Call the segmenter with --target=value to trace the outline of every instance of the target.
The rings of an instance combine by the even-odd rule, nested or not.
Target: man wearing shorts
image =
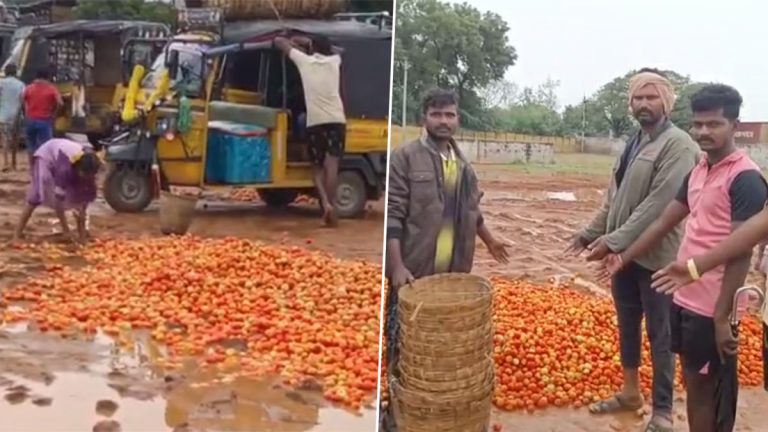
[[[653,224],[625,250],[616,255],[610,255],[603,261],[609,273],[615,273],[638,256],[659,247],[661,239],[687,218],[685,232],[677,256],[677,262],[685,262],[716,247],[746,220],[761,212],[768,197],[768,187],[759,167],[734,142],[742,99],[736,89],[723,85],[709,85],[696,92],[691,99],[693,118],[691,133],[706,154],[686,177],[676,197]],[[674,294],[671,316],[671,350],[680,355],[686,387],[689,430],[699,432],[729,432],[733,430],[736,414],[737,386],[730,384],[737,382],[737,341],[729,321],[736,290],[743,285],[750,267],[751,249],[736,256],[682,288],[655,288],[662,294]]]
[[[0,139],[3,151],[3,166],[2,171],[7,173],[12,167],[15,171],[16,167],[14,134],[18,121],[22,103],[22,96],[24,89],[24,84],[16,77],[17,71],[15,64],[9,64],[4,68],[5,76],[0,81]],[[10,159],[12,159],[13,166],[11,167]],[[14,157],[10,158],[12,152]]]
[[[314,180],[324,211],[324,221],[327,226],[336,226],[338,222],[335,207],[335,198],[339,161],[344,152],[346,133],[346,118],[340,90],[341,82],[341,56],[335,52],[329,38],[314,35],[312,38],[296,37],[289,39],[279,37],[275,39],[275,46],[282,50],[296,65],[302,80],[307,110],[306,115],[306,135],[310,154],[314,168]]]
[[[35,80],[25,88],[23,95],[26,120],[25,130],[27,151],[31,162],[32,156],[39,147],[53,137],[53,129],[56,110],[63,105],[62,97],[55,86],[50,81],[50,72],[44,68],[37,71]]]

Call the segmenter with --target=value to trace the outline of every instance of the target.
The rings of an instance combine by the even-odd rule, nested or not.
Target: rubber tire
[[[359,172],[348,170],[340,173],[338,178],[336,193],[334,197],[336,207],[339,217],[347,219],[360,217],[364,214],[367,202],[368,195],[365,181]]]
[[[278,208],[284,208],[296,201],[298,195],[298,191],[287,189],[259,189],[258,192],[260,199],[266,203],[269,207]]]
[[[136,213],[144,211],[150,204],[153,199],[153,184],[150,170],[143,175],[140,171],[124,166],[112,166],[107,174],[104,185],[104,197],[109,206],[118,213]],[[135,198],[125,197],[123,193],[123,183],[128,180],[132,180],[136,182],[138,190]]]

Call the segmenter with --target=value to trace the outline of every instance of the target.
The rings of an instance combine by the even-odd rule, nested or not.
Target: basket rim
[[[461,281],[478,285],[487,288],[484,292],[478,291],[478,298],[473,300],[445,302],[430,302],[428,307],[448,307],[462,305],[487,297],[492,299],[492,285],[489,280],[481,276],[468,273],[445,273],[441,274],[433,275],[418,279],[410,285],[406,285],[400,288],[398,294],[398,303],[403,302],[413,304],[424,303],[412,298],[412,292],[418,288],[438,282],[450,281],[453,283]]]

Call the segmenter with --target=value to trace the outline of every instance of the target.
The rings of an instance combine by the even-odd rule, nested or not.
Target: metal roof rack
[[[176,32],[203,31],[212,31],[223,35],[224,27],[224,17],[222,9],[218,8],[179,8],[176,15],[175,26]]]
[[[381,29],[384,28],[391,30],[393,25],[393,20],[388,11],[382,11],[380,12],[360,12],[356,13],[354,12],[338,13],[333,16],[335,20],[342,21],[356,21],[366,23],[377,26]]]

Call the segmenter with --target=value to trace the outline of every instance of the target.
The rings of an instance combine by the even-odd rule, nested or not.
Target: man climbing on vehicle
[[[386,322],[387,352],[386,363],[390,373],[395,369],[399,351],[397,344],[398,324],[397,312],[398,290],[404,285],[420,278],[441,273],[470,273],[473,267],[476,236],[484,242],[494,259],[502,263],[509,262],[505,244],[493,237],[484,221],[479,205],[482,194],[479,189],[477,176],[472,166],[463,155],[453,137],[459,126],[459,100],[453,91],[435,89],[427,93],[422,102],[423,124],[427,134],[416,140],[403,145],[392,152],[388,188],[386,266],[389,287]],[[390,415],[384,421],[394,421]]]
[[[334,227],[339,223],[335,207],[335,199],[339,162],[344,153],[346,133],[346,117],[341,96],[341,56],[335,52],[329,38],[315,35],[311,38],[295,36],[291,38],[277,37],[273,43],[288,56],[296,66],[301,77],[306,105],[306,135],[310,154],[314,167],[314,180],[324,211],[323,219],[327,226]]]

